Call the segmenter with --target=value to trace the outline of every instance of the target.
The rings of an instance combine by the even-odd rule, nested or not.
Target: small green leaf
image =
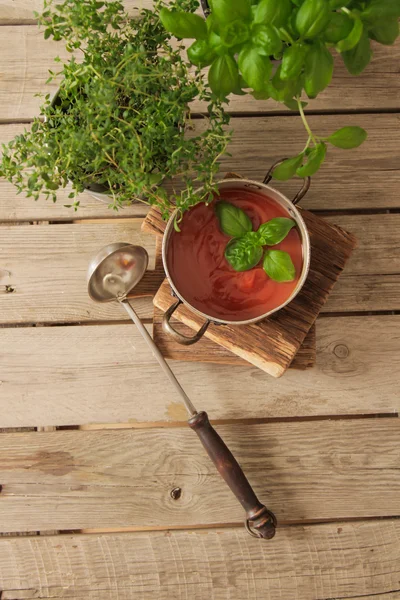
[[[333,59],[328,49],[321,42],[315,42],[310,49],[306,57],[305,66],[305,80],[304,87],[307,94],[310,99],[317,97],[317,95],[327,87],[331,81],[333,73]]]
[[[298,111],[299,113],[299,108],[298,103],[295,99],[291,99],[289,100],[284,102],[285,106],[291,110],[294,111]],[[303,102],[304,101],[301,102],[302,108],[305,108],[308,104],[307,102]]]
[[[163,25],[168,32],[179,38],[190,38],[205,39],[207,36],[207,28],[204,20],[198,15],[192,13],[177,11],[172,11],[164,7],[160,11],[160,19]]]
[[[224,45],[230,48],[242,44],[248,40],[249,36],[249,29],[247,25],[243,21],[239,20],[235,20],[225,25],[221,30],[221,40]]]
[[[396,40],[399,35],[399,23],[397,18],[383,19],[377,20],[374,24],[369,30],[369,37],[384,45],[392,45]]]
[[[274,25],[279,28],[285,25],[290,15],[292,8],[290,0],[262,0],[256,7],[253,21],[255,24]]]
[[[296,222],[292,219],[284,217],[277,217],[261,225],[257,232],[259,234],[262,245],[274,246],[284,240],[292,228],[296,226]]]
[[[214,60],[210,68],[208,78],[209,84],[213,92],[220,98],[225,98],[232,92],[239,87],[239,73],[237,64],[233,57],[227,54],[220,56]]]
[[[275,168],[272,174],[274,178],[280,180],[285,181],[289,179],[295,175],[297,169],[302,163],[304,157],[303,152],[297,156],[287,159]]]
[[[289,282],[294,280],[296,276],[296,271],[290,255],[286,252],[279,250],[267,250],[264,257],[263,264],[264,272],[273,280],[279,282]]]
[[[246,213],[235,205],[225,201],[216,202],[215,209],[221,230],[227,235],[234,237],[241,237],[246,233],[252,231],[252,222]]]
[[[345,39],[349,35],[353,28],[353,20],[346,14],[339,12],[332,12],[330,21],[323,34],[323,39],[328,42],[337,44],[341,40]]]
[[[238,19],[243,20],[248,20],[251,16],[251,4],[250,0],[209,0],[210,7],[216,21],[221,25]]]
[[[252,31],[252,44],[257,47],[258,52],[264,56],[269,57],[281,52],[282,48],[282,43],[278,31],[274,26],[266,25],[254,25]]]
[[[330,136],[327,139],[328,142],[337,147],[344,149],[350,149],[355,148],[359,146],[366,140],[367,136],[367,132],[363,128],[356,126],[348,126],[340,129],[335,132]]]
[[[213,48],[208,44],[207,40],[196,40],[187,50],[187,54],[189,59],[191,63],[197,66],[202,67],[206,66],[211,64],[216,57],[216,54]]]
[[[329,22],[331,14],[329,4],[327,0],[305,0],[299,9],[296,16],[296,28],[303,39],[312,39],[319,35],[327,26]]]
[[[326,144],[322,142],[316,145],[307,156],[307,162],[302,166],[297,169],[296,173],[298,176],[303,178],[314,175],[318,170],[324,161],[325,159],[327,149]]]
[[[342,40],[337,43],[336,48],[338,52],[342,52],[350,50],[356,46],[359,42],[364,28],[362,21],[359,17],[355,17],[353,27],[350,33],[346,38]]]
[[[368,5],[362,13],[361,16],[364,20],[368,20],[369,22],[374,23],[377,19],[390,18],[400,18],[400,4],[399,0],[371,0]]]
[[[224,255],[229,264],[232,266],[235,271],[241,272],[249,270],[256,266],[261,260],[263,253],[262,246],[256,245],[252,243],[249,244],[249,240],[245,236],[241,238],[231,240],[226,247]]]
[[[300,43],[296,43],[286,49],[283,54],[281,71],[280,76],[282,80],[288,80],[296,78],[301,72],[305,62],[305,58],[309,48],[309,46]]]
[[[266,57],[259,54],[257,48],[250,46],[245,46],[239,54],[238,61],[239,67],[242,74],[248,85],[256,91],[260,91],[264,89],[266,84],[267,83],[271,73],[272,67],[270,60]]]
[[[366,31],[364,31],[361,36],[359,43],[352,49],[342,53],[343,60],[348,71],[353,75],[358,75],[366,68],[370,61],[372,56],[372,53],[368,36]]]

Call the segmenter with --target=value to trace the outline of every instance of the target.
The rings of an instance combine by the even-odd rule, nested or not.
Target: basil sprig
[[[308,137],[303,150],[273,172],[273,178],[288,179],[296,174],[303,177],[315,174],[325,160],[328,144],[341,135],[338,131],[327,139],[317,135],[312,131],[304,113],[304,96],[314,100],[331,82],[334,69],[333,53],[339,54],[350,75],[359,75],[368,65],[372,57],[371,40],[387,45],[394,44],[399,34],[400,0],[209,0],[211,14],[207,17],[205,28],[200,25],[197,15],[187,14],[181,10],[170,11],[164,7],[160,15],[162,23],[169,32],[177,36],[195,40],[188,50],[188,59],[198,67],[209,66],[208,83],[212,93],[221,101],[227,102],[230,94],[250,94],[257,100],[272,99],[300,113]],[[366,133],[359,135],[358,127],[354,129],[353,141],[345,141],[345,148],[356,148],[366,137]]]
[[[264,255],[264,246],[273,246],[284,240],[290,231],[296,224],[293,219],[282,217],[275,218],[262,224],[256,232],[252,230],[252,224],[247,214],[241,209],[226,201],[221,201],[216,204],[215,209],[221,230],[232,238],[226,246],[224,254],[226,259],[235,271],[241,272],[249,270],[256,266],[263,259],[263,269],[272,280],[279,282],[293,281],[296,275],[295,269],[289,253],[279,250],[267,250]]]

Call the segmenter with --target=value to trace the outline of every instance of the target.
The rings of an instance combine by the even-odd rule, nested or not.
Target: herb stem
[[[317,144],[317,140],[313,134],[305,116],[303,108],[301,101],[299,97],[296,98],[296,99],[303,124],[309,136],[315,145]]]

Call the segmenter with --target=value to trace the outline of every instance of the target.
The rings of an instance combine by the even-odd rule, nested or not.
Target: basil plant
[[[300,113],[307,133],[307,140],[304,148],[298,155],[287,160],[274,170],[274,177],[284,181],[296,174],[302,177],[314,175],[324,161],[329,144],[346,149],[358,147],[368,136],[361,127],[345,127],[325,138],[318,136],[311,130],[303,110],[307,103],[301,100],[304,94],[310,99],[316,98],[331,82],[334,66],[332,51],[339,53],[350,75],[359,75],[370,62],[372,55],[370,39],[385,45],[393,45],[399,34],[400,0],[210,0],[210,14],[205,21],[198,15],[182,11],[163,8],[160,14],[161,21],[168,32],[180,39],[195,39],[187,50],[188,60],[199,68],[209,66],[208,83],[215,97],[225,101],[230,94],[250,94],[257,99],[273,99]]]

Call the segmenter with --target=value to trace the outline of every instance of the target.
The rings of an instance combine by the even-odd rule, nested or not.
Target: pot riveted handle
[[[197,434],[205,449],[221,475],[243,507],[246,512],[246,528],[253,536],[262,538],[269,539],[274,537],[277,523],[275,515],[260,503],[251,486],[241,468],[229,449],[210,423],[206,412],[201,411],[188,420],[188,424]],[[250,523],[252,527],[250,530]]]
[[[311,179],[308,175],[304,180],[302,187],[298,193],[295,196],[291,202],[295,205],[305,196],[309,189],[311,184]],[[271,181],[273,172],[275,168],[284,162],[288,158],[282,158],[274,163],[269,170],[264,178],[263,183],[267,184]]]
[[[168,308],[164,314],[163,318],[162,325],[163,330],[174,338],[174,340],[183,345],[191,345],[199,341],[206,331],[210,323],[209,319],[204,323],[197,333],[191,337],[185,335],[180,333],[173,328],[170,322],[171,317],[175,311],[183,302],[178,298],[177,302],[172,305]]]

